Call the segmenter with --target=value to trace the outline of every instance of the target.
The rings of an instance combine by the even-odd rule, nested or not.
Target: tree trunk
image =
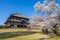
[[[42,29],[43,33],[49,34],[48,33],[48,29]]]

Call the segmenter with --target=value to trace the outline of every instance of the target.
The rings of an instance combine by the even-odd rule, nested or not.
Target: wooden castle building
[[[5,23],[5,25],[8,25],[10,27],[15,28],[19,27],[17,28],[26,27],[27,27],[29,20],[30,19],[26,17],[21,14],[15,13],[17,14],[11,14],[8,18]]]

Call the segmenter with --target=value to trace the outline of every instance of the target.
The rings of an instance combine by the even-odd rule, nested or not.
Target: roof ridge
[[[20,13],[15,13],[11,15],[17,15],[15,14],[23,15]]]

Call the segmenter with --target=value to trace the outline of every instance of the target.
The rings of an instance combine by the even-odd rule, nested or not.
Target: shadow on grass
[[[30,31],[19,31],[17,32],[10,32],[0,33],[0,39],[13,38],[11,37],[21,36],[30,35],[38,32]]]

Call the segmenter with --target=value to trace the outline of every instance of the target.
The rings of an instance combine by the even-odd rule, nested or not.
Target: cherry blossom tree
[[[34,6],[35,12],[38,13],[39,11],[42,11],[43,12],[42,14],[45,14],[45,11],[48,14],[48,17],[45,17],[43,18],[44,21],[43,22],[40,22],[39,26],[40,25],[40,27],[44,28],[45,29],[51,28],[52,29],[54,25],[58,24],[59,21],[60,19],[60,9],[59,9],[59,5],[56,4],[55,2],[56,2],[56,0],[45,0],[43,3],[41,3],[39,1]],[[57,14],[53,14],[53,12]],[[42,25],[42,24],[44,24]],[[58,1],[58,0],[57,1]],[[54,17],[55,17],[55,18]],[[47,30],[46,31],[47,31]]]

